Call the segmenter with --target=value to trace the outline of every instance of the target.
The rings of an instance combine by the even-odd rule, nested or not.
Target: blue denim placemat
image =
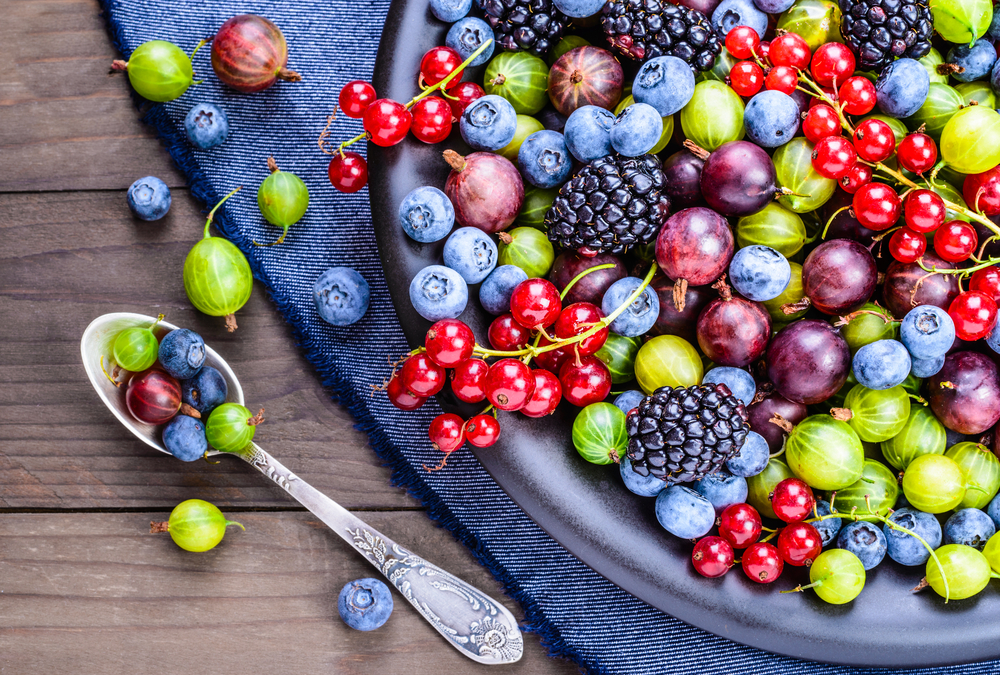
[[[366,189],[353,195],[341,195],[328,183],[326,158],[315,144],[343,84],[353,79],[370,79],[388,0],[260,0],[192,2],[177,0],[102,0],[116,46],[125,56],[148,39],[167,39],[189,52],[234,14],[253,13],[268,17],[282,29],[290,45],[289,67],[305,76],[300,84],[279,83],[263,93],[243,95],[221,86],[211,69],[209,48],[203,48],[194,59],[195,73],[205,80],[174,102],[152,106],[143,120],[155,126],[198,199],[210,206],[241,184],[245,188],[228,201],[216,223],[249,257],[255,276],[262,281],[335,398],[349,409],[381,458],[393,468],[393,479],[423,502],[431,516],[467,545],[526,611],[526,629],[538,633],[553,655],[569,657],[594,673],[827,674],[911,672],[974,675],[1000,672],[1000,662],[916,671],[864,670],[804,662],[733,643],[678,621],[619,589],[576,559],[540,529],[501,490],[466,449],[455,452],[444,472],[428,473],[421,466],[437,464],[441,455],[430,448],[425,429],[439,410],[433,401],[414,413],[401,414],[382,396],[370,396],[370,384],[381,382],[388,372],[387,362],[408,350],[391,303],[376,248]],[[251,241],[273,241],[281,231],[263,221],[256,204],[256,187],[267,176],[267,156],[305,180],[310,192],[309,210],[281,247],[255,248]],[[364,320],[348,328],[334,328],[318,318],[311,299],[312,283],[321,272],[335,264],[355,267],[371,284],[371,306]],[[228,142],[210,151],[193,150],[184,137],[183,117],[196,102],[217,102],[227,111],[231,128]],[[339,117],[335,137],[343,140],[362,131],[359,122]]]

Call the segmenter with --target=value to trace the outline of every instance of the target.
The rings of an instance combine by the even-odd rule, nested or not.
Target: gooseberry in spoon
[[[294,173],[281,171],[273,157],[269,157],[267,165],[271,173],[260,185],[257,196],[258,206],[265,219],[270,223],[282,228],[282,234],[273,244],[279,244],[283,242],[288,232],[288,228],[297,222],[304,216],[309,204],[309,192],[304,182]]]
[[[128,328],[120,332],[114,342],[113,354],[115,362],[123,369],[133,372],[141,372],[151,367],[156,362],[159,347],[159,343],[152,330],[163,317],[162,313],[153,324],[147,328],[139,327]]]
[[[158,425],[167,422],[177,414],[182,404],[180,385],[174,378],[159,370],[150,370],[131,379],[126,390],[125,401],[127,408],[134,418],[147,424]]]

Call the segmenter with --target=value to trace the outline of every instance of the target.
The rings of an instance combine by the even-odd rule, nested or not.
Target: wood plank
[[[79,339],[90,320],[109,311],[163,312],[176,324],[194,329],[225,357],[239,375],[249,405],[266,407],[268,420],[258,435],[261,443],[300,476],[349,508],[418,507],[417,502],[389,484],[388,475],[347,412],[330,400],[314,370],[296,346],[290,331],[258,283],[249,304],[239,313],[240,330],[227,334],[220,320],[200,314],[186,301],[181,272],[185,255],[199,235],[200,208],[185,190],[174,190],[172,211],[163,221],[151,224],[132,219],[121,191],[0,195],[0,237],[16,245],[0,247],[0,442],[0,508],[164,508],[195,495],[226,506],[287,507],[296,503],[237,459],[226,458],[218,465],[179,462],[140,443],[104,408],[86,377],[79,358]]]
[[[247,527],[245,534],[232,528],[218,548],[198,555],[177,548],[167,535],[148,535],[149,518],[166,519],[167,512],[154,514],[19,514],[0,517],[0,671],[12,673],[72,673],[107,675],[217,673],[401,673],[439,675],[494,672],[465,658],[449,647],[403,598],[394,592],[394,612],[383,628],[362,634],[341,623],[335,604],[340,587],[354,579],[379,574],[309,513],[228,513]],[[358,515],[378,529],[492,595],[521,617],[517,605],[501,593],[494,580],[449,533],[433,526],[421,512],[363,512]],[[570,662],[548,658],[535,635],[527,635],[523,660],[502,672],[523,674],[566,674],[579,672]]]

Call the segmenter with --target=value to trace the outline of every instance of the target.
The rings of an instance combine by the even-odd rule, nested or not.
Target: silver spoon
[[[365,523],[338,504],[296,476],[257,445],[252,443],[241,453],[221,453],[211,450],[210,455],[235,454],[280,486],[359,552],[386,577],[389,581],[450,644],[470,659],[488,665],[512,663],[521,659],[523,642],[515,617],[502,605],[467,583],[410,552]],[[91,382],[104,402],[124,426],[151,447],[165,453],[157,426],[138,422],[127,410],[122,391],[111,382],[102,370],[101,357],[107,362],[112,352],[113,341],[122,329],[139,326],[148,327],[155,318],[133,313],[112,313],[98,317],[86,329],[81,342],[83,362]],[[226,362],[210,347],[206,347],[205,365],[217,368],[228,384],[228,401],[244,404],[243,392],[235,375]],[[154,330],[158,338],[178,327],[161,320]]]

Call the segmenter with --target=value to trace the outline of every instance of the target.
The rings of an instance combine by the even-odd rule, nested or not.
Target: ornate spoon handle
[[[518,662],[522,654],[523,641],[515,618],[505,607],[469,584],[412,553],[371,527],[291,472],[256,444],[252,444],[240,457],[284,489],[358,551],[387,578],[390,582],[449,643],[470,659],[488,665]]]

